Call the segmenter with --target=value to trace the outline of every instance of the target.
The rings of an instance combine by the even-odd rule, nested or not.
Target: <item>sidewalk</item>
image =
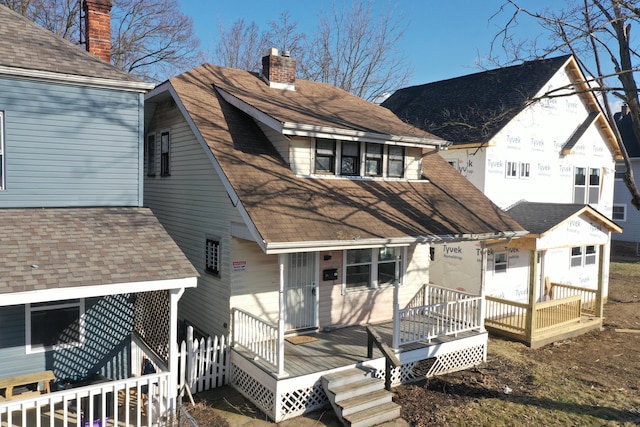
[[[226,420],[230,427],[271,427],[275,426],[284,427],[343,427],[330,406],[293,419],[286,420],[276,424],[268,420],[268,418],[246,399],[234,388],[230,386],[223,386],[194,396],[195,401],[204,403],[212,412]],[[401,419],[378,425],[382,427],[407,427],[408,423]],[[201,414],[207,419],[206,414],[192,408],[187,397],[183,401],[189,412],[198,421],[197,415]]]

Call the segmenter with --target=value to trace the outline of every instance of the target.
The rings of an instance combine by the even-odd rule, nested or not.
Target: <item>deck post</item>
[[[286,376],[284,369],[284,327],[285,314],[284,291],[284,268],[283,255],[280,255],[280,275],[279,298],[279,313],[277,339],[278,343],[277,365],[277,373],[278,377],[282,377]]]
[[[178,302],[185,291],[184,287],[179,289],[170,289],[170,301],[169,344],[168,342],[169,350],[168,364],[169,370],[173,375],[168,376],[169,397],[168,395],[168,409],[171,414],[176,414],[176,397],[179,393],[178,388],[178,376],[175,374],[179,371],[178,360],[178,334],[177,330],[178,322]]]
[[[400,348],[400,322],[399,313],[400,309],[399,304],[399,271],[400,257],[396,255],[395,272],[394,288],[393,299],[393,322],[394,326],[393,331],[392,348],[394,352],[398,352]]]
[[[598,275],[597,290],[596,294],[595,307],[594,306],[596,318],[603,318],[603,311],[604,299],[603,295],[604,289],[604,277],[605,245],[599,245]]]
[[[485,241],[481,241],[481,260],[480,289],[480,298],[481,296],[479,315],[478,323],[480,326],[480,332],[485,332],[484,321],[486,314],[486,293],[485,284],[486,280],[485,276],[487,271],[487,247]]]
[[[525,332],[525,339],[531,343],[533,341],[536,321],[536,304],[538,292],[538,266],[537,261],[538,251],[532,249],[529,262],[530,268],[528,306],[526,315]]]

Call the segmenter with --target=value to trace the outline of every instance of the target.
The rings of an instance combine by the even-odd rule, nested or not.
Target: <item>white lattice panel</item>
[[[153,291],[150,292],[137,293],[134,305],[134,329],[138,334],[152,350],[166,362],[168,362],[169,344],[170,306],[169,291]]]
[[[457,371],[475,366],[484,360],[485,349],[485,345],[478,345],[476,346],[463,349],[453,352],[441,355],[436,357],[436,360],[427,373],[427,377]]]
[[[273,419],[275,411],[274,402],[275,404],[275,397],[274,392],[270,390],[236,365],[232,363],[231,367],[232,371],[232,383],[236,386],[257,406]]]
[[[329,402],[323,389],[320,382],[318,382],[312,387],[305,388],[284,393],[280,397],[280,412],[282,420],[295,417],[307,412],[322,408],[328,404]]]

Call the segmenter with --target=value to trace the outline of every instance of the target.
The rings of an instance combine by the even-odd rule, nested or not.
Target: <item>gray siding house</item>
[[[185,288],[195,286],[197,273],[148,208],[143,208],[143,96],[152,86],[116,69],[108,63],[36,25],[5,7],[0,5],[0,215],[3,226],[0,237],[0,425],[36,425],[36,417],[46,426],[51,418],[59,418],[64,426],[92,420],[105,424],[106,419],[119,419],[127,425],[145,424],[152,412],[141,406],[133,415],[117,404],[114,396],[132,398],[141,388],[142,363],[145,358],[154,364],[155,376],[145,382],[149,402],[159,402],[154,417],[166,416],[174,407],[176,382],[177,302]],[[110,5],[109,1],[86,1],[87,12]],[[86,396],[97,395],[91,405]]]

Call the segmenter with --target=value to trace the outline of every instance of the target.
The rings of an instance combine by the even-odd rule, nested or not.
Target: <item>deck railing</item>
[[[268,364],[279,374],[284,374],[284,361],[279,350],[280,343],[278,326],[261,319],[247,312],[237,308],[233,308],[233,329],[232,327],[233,346],[239,345],[250,352],[256,357],[261,359]]]
[[[462,332],[482,329],[481,311],[482,298],[458,291],[430,285],[426,285],[418,296],[411,301],[408,308],[403,309],[398,312],[399,325],[395,333],[399,334],[399,345],[423,341],[429,342],[435,338],[446,336],[455,336]],[[420,298],[425,301],[424,305],[416,305]]]
[[[556,299],[564,298],[577,295],[581,296],[582,302],[581,309],[583,314],[596,316],[596,310],[597,290],[596,290],[559,283],[551,283],[552,287],[552,294],[555,300]]]
[[[139,427],[156,425],[169,422],[168,409],[176,391],[169,391],[169,374],[168,372],[121,380],[111,381],[53,392],[36,397],[0,402],[0,425],[26,427],[54,426],[61,427],[121,425]]]
[[[522,303],[499,298],[491,296],[486,296],[486,311],[485,326],[494,327],[513,333],[525,335],[526,331],[526,327],[528,306],[526,303]]]
[[[531,340],[539,333],[571,323],[579,323],[581,319],[581,295],[576,295],[565,298],[536,303],[534,316],[530,316],[528,304],[498,298],[486,295],[486,311],[485,326],[496,328],[526,340]],[[535,319],[533,325],[526,323],[531,323],[531,319]]]

